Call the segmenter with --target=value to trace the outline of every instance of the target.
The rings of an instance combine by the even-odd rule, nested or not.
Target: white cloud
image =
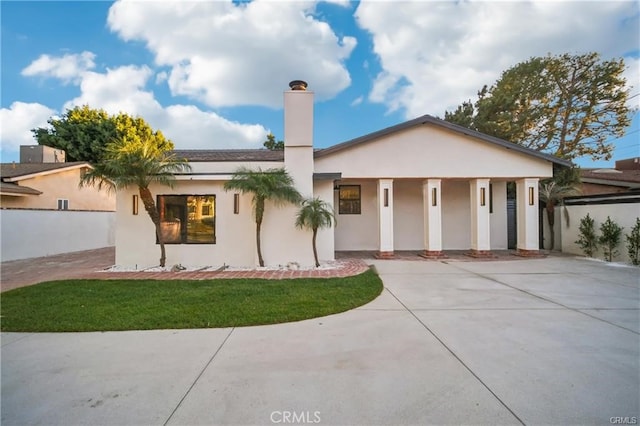
[[[409,119],[426,113],[443,116],[446,109],[451,109],[467,99],[474,99],[478,90],[485,84],[489,85],[495,82],[503,71],[533,56],[543,56],[547,54],[601,52],[603,59],[618,57],[638,49],[638,8],[635,2],[404,2],[400,8],[396,3],[362,0],[356,12],[357,23],[372,34],[375,50],[383,70],[376,78],[369,96],[370,101],[384,103],[391,110],[404,109]]]
[[[252,148],[261,146],[268,131],[263,126],[256,124],[246,124],[230,121],[213,112],[203,111],[194,106],[179,105],[163,106],[157,101],[153,93],[144,89],[154,74],[149,67],[129,65],[109,70],[105,73],[89,72],[85,73],[80,84],[81,95],[67,102],[63,109],[69,109],[75,106],[89,105],[93,108],[103,109],[112,115],[122,112],[143,117],[153,128],[161,130],[165,136],[172,140],[177,148],[186,149]]]
[[[76,82],[86,71],[95,67],[95,55],[91,52],[85,51],[79,54],[66,54],[60,57],[54,57],[46,54],[42,55],[21,71],[22,76],[40,76],[57,78],[67,83],[72,82]]]
[[[354,106],[360,105],[363,101],[363,96],[358,96],[357,98],[352,101],[350,105],[353,107]]]
[[[318,100],[330,99],[350,85],[351,79],[344,63],[356,45],[354,37],[338,37],[328,25],[312,16],[316,3],[311,1],[281,2],[256,1],[234,5],[229,1],[199,2],[146,2],[121,0],[109,9],[108,26],[124,40],[144,41],[148,49],[154,53],[156,64],[172,67],[167,80],[173,95],[186,95],[212,106],[262,105],[277,107],[282,106],[282,94],[290,80],[303,79],[309,83],[309,89],[314,91]]]
[[[8,152],[17,152],[20,145],[34,145],[36,142],[31,131],[34,128],[47,126],[47,121],[55,112],[55,111],[41,104],[35,103],[13,102],[9,108],[4,108],[0,109],[0,139],[2,142],[2,150]]]

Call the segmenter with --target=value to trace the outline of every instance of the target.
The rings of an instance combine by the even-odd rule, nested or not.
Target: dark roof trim
[[[592,177],[586,178],[584,177],[580,179],[584,183],[598,184],[603,185],[619,187],[626,188],[640,188],[640,182],[618,180],[604,179],[590,178]]]
[[[11,183],[0,182],[0,191],[2,194],[33,195],[41,195],[42,192],[32,188]]]
[[[439,119],[429,115],[425,115],[415,119],[371,133],[315,152],[315,157],[321,157],[335,153],[376,139],[399,131],[426,124],[430,124],[450,130],[454,132],[466,135],[511,150],[548,161],[566,167],[571,167],[572,163],[570,161],[561,159],[554,156],[537,151],[494,137]]]
[[[628,192],[609,194],[599,194],[583,196],[579,196],[565,197],[563,200],[564,204],[568,206],[575,205],[587,205],[610,204],[640,203],[640,191],[632,191]]]
[[[313,173],[313,180],[321,181],[322,180],[337,180],[341,179],[342,173],[340,172],[336,172],[338,173]]]

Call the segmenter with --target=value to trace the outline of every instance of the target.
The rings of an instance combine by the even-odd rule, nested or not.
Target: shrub
[[[579,239],[575,243],[579,245],[582,250],[587,256],[592,257],[597,249],[598,238],[596,237],[595,222],[588,213],[585,217],[580,220],[579,232]]]
[[[618,254],[617,247],[620,242],[623,228],[621,227],[608,216],[607,219],[600,227],[601,235],[599,239],[600,244],[602,244],[605,260],[611,262],[613,257]]]
[[[640,265],[640,218],[636,218],[636,222],[630,233],[626,235],[627,247],[629,257],[633,265]]]

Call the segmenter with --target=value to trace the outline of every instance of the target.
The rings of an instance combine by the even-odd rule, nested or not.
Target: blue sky
[[[141,116],[172,139],[178,148],[259,148],[270,130],[280,139],[283,135],[282,94],[290,80],[305,79],[316,95],[314,136],[316,148],[333,145],[425,114],[440,116],[467,99],[474,99],[478,89],[497,80],[501,72],[530,57],[548,54],[599,52],[604,60],[624,56],[633,107],[640,103],[640,7],[638,2],[523,2],[346,1],[314,2],[259,1],[248,3],[222,1],[114,1],[110,2],[78,1],[63,2],[1,1],[1,153],[3,162],[18,161],[18,145],[35,143],[29,129],[46,125],[46,120],[82,103],[114,113],[122,111]],[[626,137],[612,141],[617,146],[613,160],[640,155],[640,120],[637,113]],[[613,161],[591,162],[588,158],[577,161],[584,167],[605,167]]]

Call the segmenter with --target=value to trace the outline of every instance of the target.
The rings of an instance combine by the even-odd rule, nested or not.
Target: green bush
[[[630,233],[626,235],[627,247],[629,257],[633,265],[640,265],[640,218],[636,218],[636,222]]]
[[[588,213],[585,217],[580,220],[579,232],[579,239],[575,243],[579,245],[582,250],[587,256],[592,257],[597,249],[598,239],[595,228],[595,222]]]
[[[620,242],[623,228],[621,227],[608,216],[607,219],[600,227],[601,235],[599,238],[599,243],[602,244],[605,260],[611,262],[613,257],[618,255],[617,247]]]

